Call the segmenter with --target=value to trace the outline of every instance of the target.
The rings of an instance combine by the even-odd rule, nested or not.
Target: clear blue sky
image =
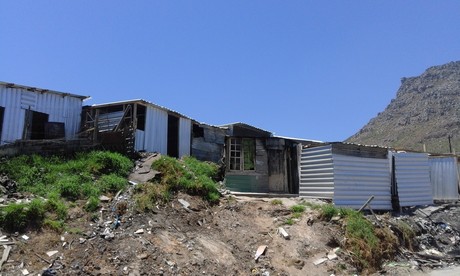
[[[92,96],[89,104],[141,98],[175,110],[199,121],[217,125],[240,121],[271,131],[279,135],[329,141],[341,141],[353,134],[385,108],[396,94],[401,77],[417,76],[429,67],[460,59],[460,1],[306,1],[251,1],[247,0],[145,1],[42,1],[2,0],[0,4],[0,81],[8,82]]]

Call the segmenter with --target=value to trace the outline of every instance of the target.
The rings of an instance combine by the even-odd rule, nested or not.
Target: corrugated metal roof
[[[310,142],[320,144],[325,144],[325,142],[317,140],[309,139],[298,138],[285,136],[274,135],[273,137],[275,138],[279,138],[283,139],[296,141],[301,142]]]
[[[394,171],[397,188],[399,199],[399,205],[402,207],[422,205],[428,205],[433,203],[433,197],[430,179],[430,170],[428,158],[428,154],[424,153],[407,153],[403,152],[395,153],[391,153],[395,159],[395,164]]]
[[[430,170],[430,174],[431,182],[433,189],[433,198],[436,200],[459,200],[459,180],[457,158],[452,156],[448,157],[433,157],[429,156]]]
[[[231,123],[218,126],[218,127],[225,128],[223,127],[238,126],[242,127],[251,128],[260,131],[272,134],[272,132],[250,125],[246,123],[240,122],[233,122],[235,123]]]
[[[136,103],[154,107],[163,110],[177,115],[184,118],[190,119],[194,121],[196,121],[195,120],[189,117],[171,109],[156,104],[142,99],[130,99],[132,100],[118,101],[91,105],[92,108],[100,108],[124,104],[131,104]]]
[[[11,83],[5,82],[0,81],[0,85],[4,86],[8,88],[16,88],[25,90],[33,92],[46,93],[56,94],[64,96],[68,96],[78,98],[84,100],[90,99],[90,96],[87,96],[79,95],[71,93],[63,92],[47,89],[39,88],[28,86]]]

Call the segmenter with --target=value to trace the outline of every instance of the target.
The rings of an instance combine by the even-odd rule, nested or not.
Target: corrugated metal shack
[[[280,137],[274,137],[272,133],[243,123],[233,123],[221,127],[227,128],[229,135],[226,139],[226,185],[229,190],[238,192],[261,193],[271,193],[298,194],[297,149],[298,142],[292,139],[288,139]]]
[[[72,139],[76,138],[80,128],[82,105],[82,101],[90,97],[51,90],[32,87],[10,83],[0,82],[0,145],[12,143],[18,140],[27,140],[64,139]]]
[[[83,129],[89,137],[110,149],[126,151],[130,152],[139,151],[157,152],[174,157],[179,157],[190,155],[191,149],[192,120],[189,118],[179,113],[141,99],[132,100],[93,105],[85,108],[84,113]]]
[[[430,171],[430,175],[431,183],[433,191],[433,200],[444,201],[459,200],[459,173],[458,160],[456,156],[448,155],[430,155],[429,158]]]
[[[395,208],[413,206],[433,204],[433,190],[430,178],[430,167],[427,153],[401,152],[390,152],[390,160],[392,163],[392,194],[395,200],[394,205]]]
[[[388,161],[388,148],[341,143],[328,143],[322,145],[304,146],[301,150],[299,164],[299,196],[309,198],[318,198],[331,199],[336,206],[356,208],[360,208],[366,201],[369,197],[373,195],[374,199],[371,203],[372,208],[378,210],[388,210],[392,208],[391,195],[391,182],[390,165]]]

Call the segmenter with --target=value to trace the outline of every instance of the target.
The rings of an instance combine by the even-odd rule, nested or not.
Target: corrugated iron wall
[[[299,197],[318,198],[333,199],[334,191],[334,178],[332,154],[332,146],[330,145],[318,147],[301,149],[299,164]]]
[[[430,168],[428,158],[428,154],[424,153],[391,153],[394,157],[395,165],[393,169],[394,171],[399,199],[399,205],[402,207],[422,205],[428,205],[433,203],[433,193],[430,180]]]
[[[192,128],[190,119],[184,118],[181,117],[179,123],[179,157],[188,156],[190,155],[191,143],[191,130]]]
[[[15,87],[11,88],[2,85],[0,88],[0,106],[5,107],[4,119],[2,135],[0,143],[11,142],[18,139],[22,139],[25,117],[25,109],[30,109],[33,111],[49,114],[49,122],[60,122],[65,124],[65,129],[66,139],[70,139],[75,138],[80,129],[80,125],[82,105],[82,99],[75,97],[62,95],[51,93],[32,92],[25,89]]]
[[[391,177],[388,159],[358,157],[345,155],[333,154],[334,178],[334,195],[333,199],[336,206],[355,208],[359,209],[373,194],[374,198],[370,204],[372,209],[381,210],[392,210],[391,197]]]
[[[458,186],[459,188],[458,169],[457,158],[453,157],[433,157],[429,157],[431,183],[433,190],[433,198],[436,200],[459,200]]]
[[[167,141],[168,119],[168,113],[165,111],[151,106],[147,106],[146,112],[144,142],[144,150],[152,152],[158,152],[165,155],[167,154]]]

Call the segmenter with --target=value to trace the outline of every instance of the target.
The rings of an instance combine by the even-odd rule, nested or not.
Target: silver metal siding
[[[4,117],[2,133],[0,144],[10,143],[22,138],[23,131],[25,118],[25,113],[23,109],[21,109],[21,89],[15,88],[8,88],[4,86],[0,86],[0,106],[5,107],[4,113]]]
[[[80,98],[57,94],[34,92],[19,88],[8,88],[5,86],[0,86],[0,105],[5,107],[4,122],[1,140],[1,144],[8,142],[12,142],[18,139],[22,139],[25,116],[25,109],[31,108],[31,110],[48,114],[50,122],[60,122],[65,123],[65,129],[66,139],[70,139],[75,138],[80,128],[82,101]]]
[[[186,118],[181,117],[179,121],[179,157],[188,156],[190,155],[191,141],[191,120]]]
[[[168,113],[165,111],[151,106],[147,106],[146,116],[144,146],[144,150],[151,152],[158,152],[165,155],[167,154],[167,141],[168,119]]]
[[[135,135],[135,149],[136,151],[140,151],[145,149],[144,145],[145,141],[145,131],[144,131],[137,129],[136,128]]]
[[[432,187],[430,181],[430,170],[428,158],[428,154],[424,153],[393,153],[395,160],[394,172],[398,190],[399,200],[400,207],[423,205],[428,205],[433,203]]]
[[[433,190],[433,198],[436,200],[458,200],[459,198],[458,187],[459,183],[458,174],[458,168],[457,159],[454,157],[429,157],[430,171],[431,182]]]
[[[319,147],[302,149],[300,153],[299,176],[299,196],[309,198],[319,198],[332,199],[334,194],[334,175],[333,170],[332,149],[331,145]]]
[[[372,209],[381,210],[388,210],[392,209],[391,198],[391,178],[389,164],[387,159],[367,158],[343,155],[333,154],[334,178],[334,196],[333,201],[336,206],[354,208],[358,209],[373,195],[374,199],[370,204]]]

